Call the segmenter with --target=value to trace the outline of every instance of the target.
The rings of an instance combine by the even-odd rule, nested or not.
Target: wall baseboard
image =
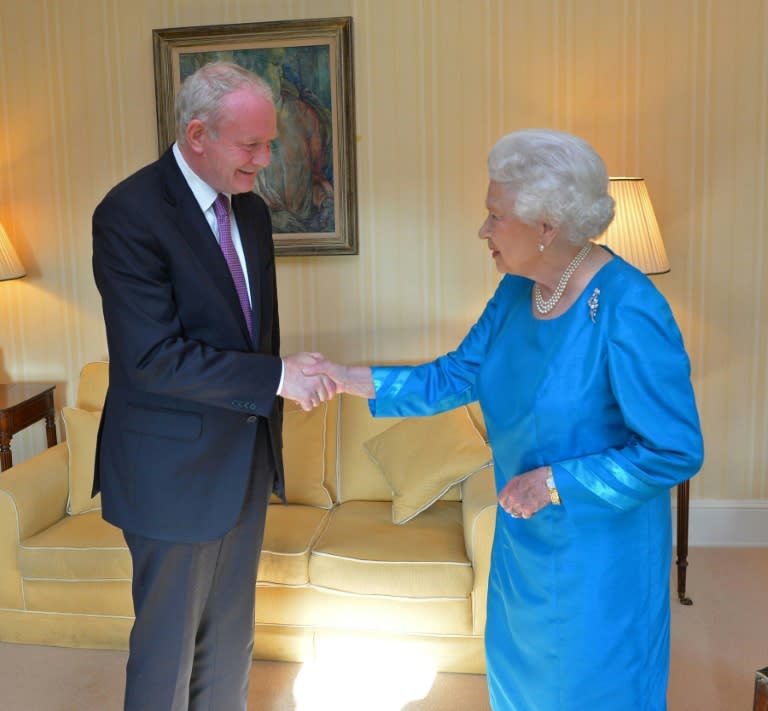
[[[690,504],[689,533],[689,546],[714,547],[768,547],[768,500],[732,500],[710,499],[691,499]],[[672,501],[673,519],[673,530],[676,535],[677,506],[673,495]]]

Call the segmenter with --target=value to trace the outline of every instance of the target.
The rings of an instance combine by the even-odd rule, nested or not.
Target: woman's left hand
[[[552,503],[546,482],[550,471],[548,466],[543,466],[513,477],[503,488],[498,497],[499,503],[505,511],[514,517],[529,518],[546,506]]]

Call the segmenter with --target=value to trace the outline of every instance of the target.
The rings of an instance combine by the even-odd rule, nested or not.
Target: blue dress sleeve
[[[457,349],[431,362],[415,366],[373,366],[372,370],[375,398],[369,400],[369,409],[374,416],[385,417],[427,416],[448,410],[477,400],[476,378],[494,331],[494,325],[497,317],[499,296],[508,278],[504,278],[479,319],[470,330]]]
[[[630,510],[696,474],[703,461],[703,444],[695,400],[690,378],[690,365],[679,330],[667,302],[651,283],[631,288],[608,315],[607,362],[611,388],[630,436],[624,445],[553,464],[553,476],[564,503],[589,500],[600,506],[608,506],[615,510]]]

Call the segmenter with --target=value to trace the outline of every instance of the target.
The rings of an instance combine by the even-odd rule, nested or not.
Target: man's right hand
[[[337,394],[345,393],[370,399],[376,398],[371,368],[367,366],[348,366],[321,358],[316,359],[314,363],[304,368],[304,373],[311,376],[325,374],[335,383]]]
[[[322,373],[314,375],[305,375],[303,370],[325,360],[323,354],[303,352],[283,357],[284,369],[282,385],[278,394],[286,399],[292,400],[301,406],[303,410],[310,411],[322,402],[332,399],[337,393],[336,383],[329,377]]]

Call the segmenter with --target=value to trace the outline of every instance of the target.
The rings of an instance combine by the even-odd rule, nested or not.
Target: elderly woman
[[[589,241],[604,232],[614,216],[604,163],[588,144],[572,135],[548,130],[525,130],[501,138],[489,156],[488,216],[479,233],[504,277],[481,316],[455,351],[421,366],[364,368],[318,363],[347,392],[371,398],[371,411],[378,416],[429,415],[479,399],[493,450],[499,504],[489,581],[486,647],[490,702],[495,711],[658,711],[665,708],[669,661],[669,578],[672,545],[669,489],[695,474],[702,463],[703,449],[687,354],[669,305],[648,278],[607,249]]]

